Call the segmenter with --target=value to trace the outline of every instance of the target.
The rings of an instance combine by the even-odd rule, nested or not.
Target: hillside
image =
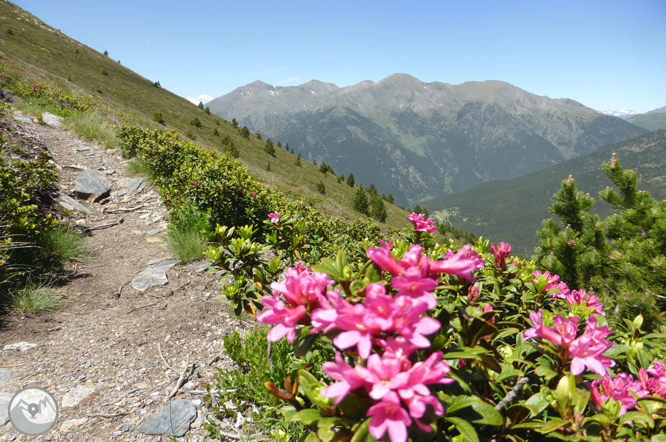
[[[638,171],[641,180],[640,189],[651,193],[656,200],[666,199],[666,130],[661,130],[620,143],[604,147],[595,152],[522,177],[510,180],[489,182],[456,194],[427,201],[421,204],[437,217],[451,222],[458,227],[496,241],[505,241],[510,243],[516,252],[529,256],[539,243],[535,233],[541,226],[542,220],[551,217],[547,209],[552,203],[552,195],[559,190],[561,181],[572,175],[576,180],[580,190],[590,194],[596,201],[593,212],[604,216],[610,214],[610,208],[599,199],[598,192],[611,185],[601,167],[601,163],[609,161],[614,151],[624,168]]]
[[[472,82],[456,85],[435,82],[425,83],[406,74],[396,74],[377,82],[365,81],[347,88],[314,81],[295,87],[276,87],[260,82],[248,84],[208,103],[212,112],[228,119],[235,118],[253,132],[285,141],[311,161],[324,161],[343,173],[353,172],[356,179],[366,185],[375,184],[381,193],[392,193],[399,204],[411,205],[424,199],[457,192],[487,181],[514,178],[593,151],[600,147],[645,133],[643,129],[588,108],[572,100],[541,97],[500,81]]]
[[[206,112],[184,99],[159,86],[158,79],[147,79],[125,67],[121,63],[67,36],[26,11],[8,2],[0,2],[0,15],[3,19],[3,30],[0,34],[0,60],[3,64],[2,69],[18,69],[36,81],[43,81],[63,90],[72,90],[91,97],[99,103],[98,112],[110,121],[140,125],[156,129],[175,130],[207,149],[223,152],[222,140],[227,136],[239,147],[241,164],[245,165],[255,178],[271,186],[279,186],[296,197],[304,197],[317,206],[331,210],[338,216],[358,218],[358,214],[349,209],[354,190],[330,174],[324,175],[305,158],[300,168],[295,165],[296,155],[276,148],[275,157],[264,152],[265,140],[259,140],[252,134],[247,140],[240,135],[240,130],[227,121]],[[407,213],[396,206],[386,203],[388,215],[386,227],[407,227]],[[156,112],[161,112],[165,123],[164,127],[152,121]],[[326,196],[317,192],[314,187],[321,181],[326,186]],[[201,128],[190,124],[196,117],[201,123]],[[336,173],[349,174],[344,168],[337,168]],[[38,107],[31,110],[40,113]],[[220,136],[213,135],[216,129]],[[281,138],[273,139],[276,144]],[[270,165],[270,172],[265,169]]]
[[[666,128],[666,105],[664,107],[650,111],[644,114],[640,114],[627,119],[627,121],[638,126],[646,129],[652,131],[654,131]]]

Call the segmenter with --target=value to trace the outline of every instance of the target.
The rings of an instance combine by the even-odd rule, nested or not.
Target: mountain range
[[[666,129],[666,105],[664,107],[647,112],[644,114],[639,114],[631,117],[626,120],[631,123],[649,130],[654,131],[662,129]]]
[[[259,81],[241,87],[208,103],[212,112],[228,120],[235,118],[243,125],[267,138],[288,142],[294,151],[310,161],[325,162],[341,174],[353,173],[357,181],[366,185],[375,184],[380,193],[393,194],[397,204],[412,205],[420,201],[461,191],[487,181],[518,177],[593,151],[603,146],[625,140],[648,131],[613,116],[605,115],[570,99],[553,99],[532,94],[502,81],[469,82],[458,85],[437,82],[425,83],[407,74],[395,74],[376,83],[368,80],[349,87],[342,87],[314,80],[296,87],[275,87]]]
[[[606,146],[594,152],[515,179],[485,183],[458,193],[423,202],[419,205],[440,220],[450,222],[457,227],[497,242],[502,241],[510,243],[516,253],[530,256],[539,242],[535,232],[541,228],[542,220],[553,216],[547,211],[554,201],[551,196],[561,188],[561,182],[571,175],[576,180],[579,190],[590,194],[596,201],[592,212],[604,217],[612,213],[611,208],[599,198],[598,192],[612,185],[601,168],[602,162],[609,162],[614,152],[623,168],[637,171],[639,175],[639,189],[650,193],[657,200],[666,200],[666,130],[660,130],[612,145]]]

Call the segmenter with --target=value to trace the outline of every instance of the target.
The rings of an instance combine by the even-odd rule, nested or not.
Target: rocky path
[[[220,289],[219,276],[209,275],[201,265],[179,266],[165,247],[167,212],[155,191],[144,181],[128,175],[124,170],[126,163],[117,151],[103,149],[93,143],[83,142],[70,132],[37,124],[32,118],[19,115],[23,130],[48,149],[59,169],[60,204],[73,213],[71,220],[90,229],[89,257],[82,262],[73,264],[68,282],[57,290],[68,299],[66,308],[41,316],[26,318],[15,312],[0,320],[0,441],[42,440],[47,441],[165,441],[175,434],[179,440],[204,440],[203,422],[208,412],[203,403],[205,388],[218,368],[229,369],[232,363],[223,355],[222,336],[244,326],[228,315],[220,302],[214,300]],[[54,429],[36,439],[16,432],[7,418],[7,403],[16,392],[29,385],[44,388],[55,396],[59,407],[59,417]],[[169,397],[184,372],[184,381],[173,397]],[[82,173],[89,183],[101,187],[86,190]]]

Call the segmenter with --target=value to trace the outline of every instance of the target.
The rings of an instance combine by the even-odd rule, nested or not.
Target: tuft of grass
[[[86,247],[87,241],[86,237],[73,228],[66,224],[58,224],[53,229],[42,234],[37,241],[37,245],[41,248],[41,253],[45,259],[49,259],[57,266],[58,266],[70,261],[80,261],[84,259],[86,255]]]
[[[124,168],[125,172],[131,175],[136,176],[140,176],[149,179],[151,170],[149,165],[145,162],[139,158],[135,158],[126,164]]]
[[[205,238],[199,232],[188,230],[180,226],[174,226],[170,225],[168,231],[168,246],[170,250],[183,264],[200,259],[204,257],[203,253],[208,249]]]
[[[24,314],[38,314],[48,312],[63,306],[65,303],[63,297],[52,288],[46,285],[41,285],[29,284],[22,288],[10,291],[7,296],[10,307],[20,311]]]
[[[211,230],[210,215],[191,208],[186,211],[179,213],[177,219],[169,225],[167,245],[172,253],[184,263],[204,258],[204,252],[208,250],[208,241],[212,238],[214,234]]]
[[[64,126],[84,138],[95,141],[109,148],[114,148],[118,147],[117,130],[115,124],[109,121],[104,117],[95,113],[77,113],[65,119]]]

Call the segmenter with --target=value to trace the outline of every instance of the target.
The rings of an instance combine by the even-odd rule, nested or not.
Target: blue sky
[[[558,98],[571,98],[597,110],[628,109],[643,112],[666,106],[666,0],[602,1],[346,1],[185,1],[13,0],[50,25],[100,52],[109,51],[109,56],[143,76],[184,97],[218,97],[257,79],[276,86],[293,86],[315,79],[345,87],[366,80],[378,81],[394,73],[408,73],[425,82],[439,81],[456,85],[466,81],[503,80],[535,94]]]

